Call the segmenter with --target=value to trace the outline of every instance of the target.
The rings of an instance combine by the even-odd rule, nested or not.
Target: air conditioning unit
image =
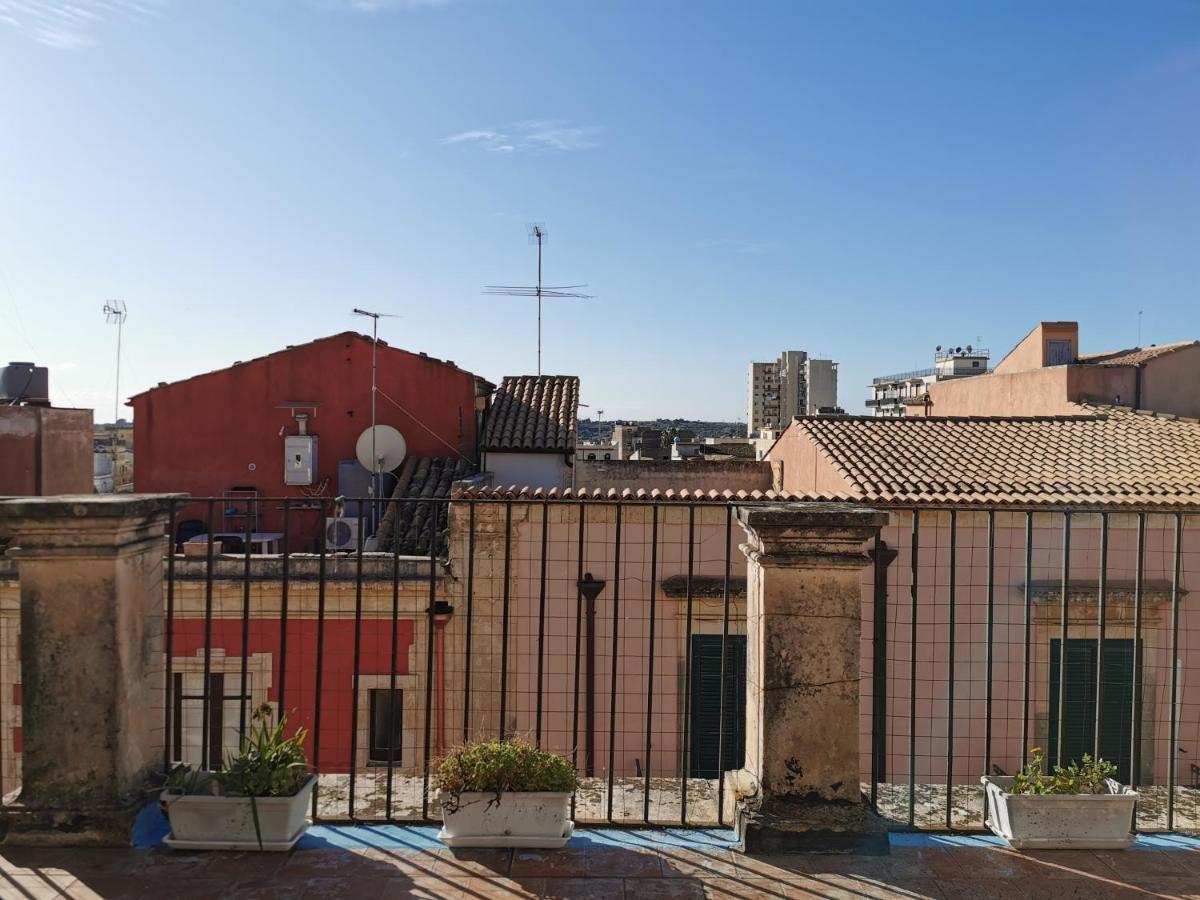
[[[360,517],[338,517],[326,517],[325,524],[325,544],[328,551],[353,551],[358,550]]]

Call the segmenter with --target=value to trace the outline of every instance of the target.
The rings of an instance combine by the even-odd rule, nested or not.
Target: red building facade
[[[337,494],[339,461],[355,459],[355,441],[371,423],[372,345],[371,338],[349,331],[143,392],[131,398],[137,454],[134,481],[138,492],[185,492],[197,497],[221,497],[227,492],[251,489],[261,497],[295,497],[294,509]],[[396,427],[406,439],[408,456],[476,459],[478,410],[492,385],[448,362],[391,347],[382,341],[378,343],[376,423]],[[316,461],[310,484],[285,484],[285,438],[306,432],[316,436]],[[283,515],[278,503],[255,503],[251,531],[282,531]],[[292,550],[298,550],[317,533],[319,512],[314,508],[310,522],[292,519]],[[240,504],[231,501],[216,508],[213,531],[241,531],[245,524],[224,513]],[[206,508],[198,504],[181,511],[180,518],[206,519]]]

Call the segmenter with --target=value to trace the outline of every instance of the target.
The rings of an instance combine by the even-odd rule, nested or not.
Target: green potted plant
[[[985,776],[981,779],[987,795],[988,825],[994,833],[1008,841],[1015,849],[1124,849],[1136,840],[1130,831],[1138,794],[1113,778],[1117,768],[1111,763],[1085,754],[1080,762],[1048,771],[1040,749],[1033,748],[1031,762],[1014,776]]]
[[[265,704],[254,712],[252,723],[237,754],[228,757],[218,772],[206,773],[181,765],[169,774],[159,799],[170,821],[171,833],[164,843],[182,849],[236,849],[287,850],[294,846],[308,826],[306,815],[317,776],[310,774],[303,746],[307,732],[302,728],[286,736],[286,715],[273,724],[271,708]]]
[[[535,748],[523,742],[496,740],[465,745],[449,753],[439,765],[436,778],[444,825],[438,838],[451,847],[486,847],[561,848],[571,836],[574,824],[569,820],[569,806],[576,782],[576,769],[569,758]]]

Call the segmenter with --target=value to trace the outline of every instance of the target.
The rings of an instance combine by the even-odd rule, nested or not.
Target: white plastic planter
[[[255,797],[261,836],[261,847],[255,827],[254,814],[250,798],[210,795],[176,795],[163,792],[161,799],[171,826],[171,834],[164,842],[169,846],[182,849],[290,850],[308,827],[307,815],[316,778],[313,774],[296,795],[289,797]]]
[[[984,776],[981,780],[985,787],[987,799],[987,824],[995,834],[1005,839],[1016,849],[1124,849],[1136,841],[1131,829],[1138,793],[1112,779],[1105,781],[1109,792],[1102,794],[1059,795],[1014,794],[1010,792],[1015,782],[1015,778]]]
[[[571,793],[545,792],[506,792],[498,796],[494,793],[464,793],[459,796],[457,807],[452,813],[446,807],[447,795],[443,794],[442,806],[444,826],[437,837],[450,847],[533,848],[555,849],[563,847],[573,832],[573,823],[568,819]]]

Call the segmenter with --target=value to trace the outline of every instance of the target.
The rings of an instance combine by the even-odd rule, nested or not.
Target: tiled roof
[[[398,482],[381,520],[377,534],[379,551],[397,551],[401,555],[428,556],[432,532],[432,512],[436,505],[441,513],[444,505],[418,502],[424,499],[449,497],[452,483],[473,473],[473,466],[469,461],[459,458],[409,457],[397,472]],[[448,522],[438,521],[438,554],[445,552],[447,544]],[[416,502],[394,502],[407,500]]]
[[[939,417],[885,418],[863,417],[809,417],[795,419],[792,428],[815,443],[822,454],[844,477],[852,500],[883,503],[1046,504],[1200,506],[1200,421],[1134,412],[1126,408],[1079,405],[1080,415],[1035,417]]]
[[[563,491],[515,486],[493,486],[465,487],[453,490],[452,498],[457,499],[522,500],[574,500],[699,503],[758,502],[846,502],[853,499],[850,495],[806,495],[772,491],[689,490],[631,489],[567,489]]]
[[[1126,366],[1139,365],[1163,355],[1171,353],[1181,349],[1200,345],[1200,341],[1187,341],[1142,348],[1138,348],[1083,355],[1079,357],[1078,363],[1082,365],[1115,366]]]
[[[481,448],[492,451],[547,452],[573,453],[576,446],[579,380],[576,376],[510,376],[504,378],[493,399],[485,427]]]

